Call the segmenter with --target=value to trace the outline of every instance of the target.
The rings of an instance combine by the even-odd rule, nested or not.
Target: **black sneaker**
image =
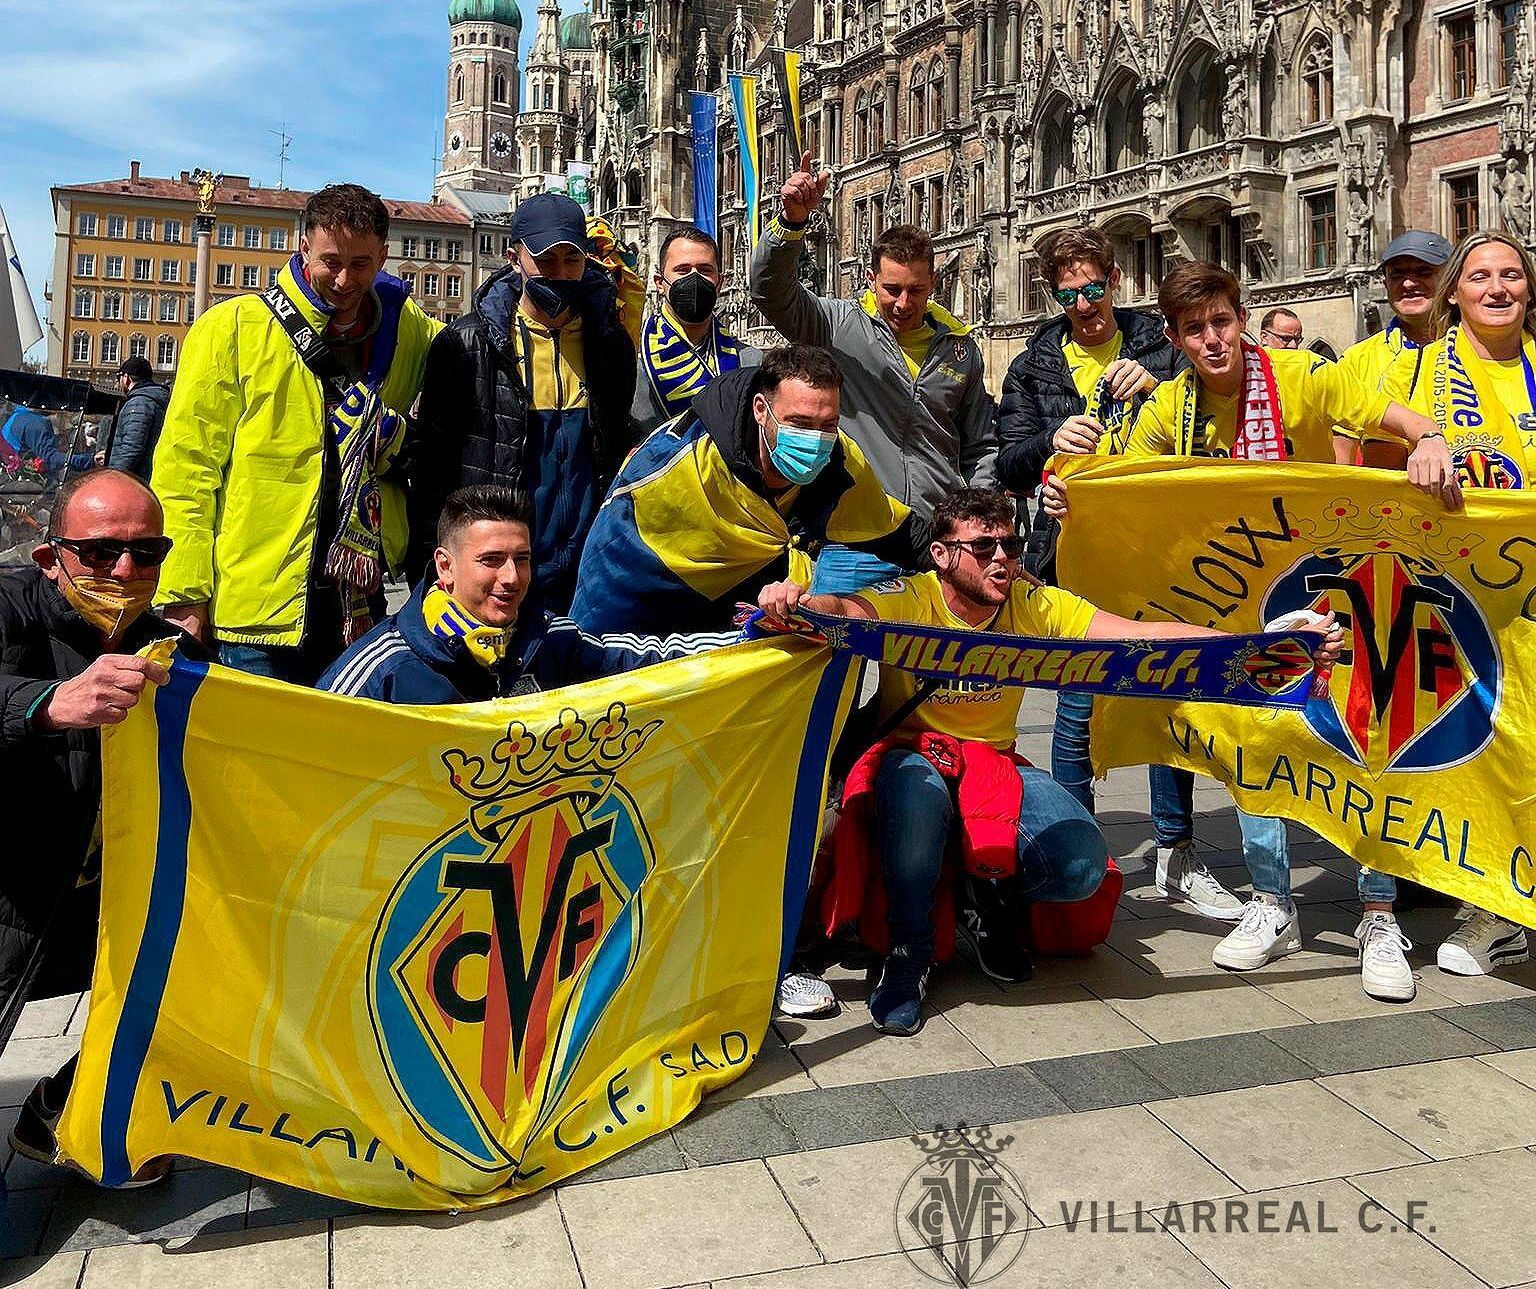
[[[986,976],[1002,983],[1018,983],[1030,980],[1033,974],[1032,955],[1018,937],[1019,918],[991,892],[977,889],[981,884],[972,882],[967,897],[958,903],[956,913],[956,950]]]
[[[917,956],[905,947],[897,947],[883,962],[876,985],[869,998],[872,1026],[881,1033],[899,1036],[912,1036],[919,1032],[923,1025],[922,1004],[926,995],[926,987],[932,961],[927,955]]]
[[[63,1095],[55,1086],[55,1078],[45,1077],[36,1084],[19,1111],[16,1121],[8,1135],[8,1143],[17,1155],[43,1165],[74,1167],[60,1159],[56,1131],[63,1109]],[[160,1157],[149,1161],[117,1189],[132,1189],[152,1185],[164,1180],[172,1172],[172,1160],[168,1157]],[[55,1097],[59,1103],[57,1110],[50,1107]]]

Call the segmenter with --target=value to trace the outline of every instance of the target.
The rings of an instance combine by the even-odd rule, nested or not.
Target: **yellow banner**
[[[1063,584],[1112,612],[1248,631],[1293,610],[1333,611],[1344,626],[1346,652],[1333,673],[1330,695],[1297,712],[1116,698],[1096,702],[1091,736],[1096,769],[1153,762],[1183,767],[1220,779],[1246,811],[1298,820],[1362,864],[1444,891],[1528,926],[1536,926],[1536,492],[1468,489],[1465,511],[1451,513],[1388,471],[1299,464],[1261,465],[1221,461],[1056,459],[1069,481],[1070,508],[1057,558]]]
[[[308,691],[177,659],[169,683],[105,734],[103,927],[79,1072],[58,1135],[70,1159],[112,1184],[160,1154],[183,1154],[362,1203],[416,1209],[477,1208],[542,1188],[678,1122],[708,1093],[744,1073],[758,1049],[799,916],[820,821],[829,750],[851,701],[849,662],[802,641],[758,641],[544,695],[466,707],[390,707]]]

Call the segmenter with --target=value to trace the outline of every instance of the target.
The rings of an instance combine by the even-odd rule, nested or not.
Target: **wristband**
[[[1427,439],[1438,438],[1444,440],[1446,436],[1443,431],[1435,430],[1434,431],[1426,432],[1420,435],[1416,443],[1421,443]]]

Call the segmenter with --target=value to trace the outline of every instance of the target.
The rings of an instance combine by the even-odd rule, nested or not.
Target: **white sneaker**
[[[1363,991],[1370,997],[1385,1001],[1411,1001],[1416,995],[1416,985],[1412,970],[1405,957],[1405,951],[1412,948],[1412,944],[1401,930],[1392,913],[1381,910],[1365,912],[1355,931],[1360,959]]]
[[[1193,842],[1185,840],[1170,847],[1157,846],[1156,854],[1155,889],[1160,897],[1173,903],[1181,903],[1204,916],[1221,921],[1236,921],[1242,917],[1245,903],[1222,885],[1198,859]]]
[[[1527,935],[1524,928],[1483,910],[1477,910],[1440,945],[1437,954],[1437,964],[1440,970],[1457,975],[1489,975],[1499,967],[1527,961],[1529,956]]]
[[[1299,915],[1293,904],[1284,907],[1272,896],[1255,895],[1245,906],[1238,924],[1212,951],[1213,964],[1227,969],[1240,971],[1256,969],[1275,958],[1297,951],[1301,946]]]
[[[791,973],[782,978],[778,987],[777,1008],[782,1015],[799,1018],[816,1018],[837,1014],[839,1003],[830,986],[818,976],[807,973]]]

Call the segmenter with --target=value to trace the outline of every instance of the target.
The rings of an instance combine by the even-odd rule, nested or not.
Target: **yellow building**
[[[173,179],[142,176],[135,160],[126,179],[55,187],[51,190],[56,222],[55,258],[48,300],[48,371],[105,383],[124,359],[136,355],[146,357],[162,379],[171,379],[191,317],[196,286],[196,246],[193,226],[198,196],[187,171]],[[225,176],[216,194],[217,221],[211,245],[209,303],[268,288],[298,245],[300,215],[309,192],[255,187],[247,177]],[[448,203],[385,200],[391,217],[389,270],[405,278],[421,306],[434,317],[452,318],[467,310],[473,293],[471,227],[467,215]]]

